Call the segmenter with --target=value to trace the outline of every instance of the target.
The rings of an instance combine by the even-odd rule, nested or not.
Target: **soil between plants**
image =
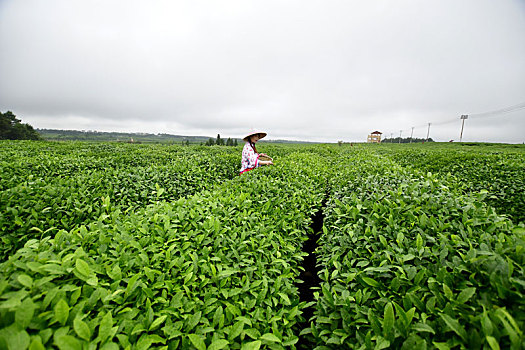
[[[321,234],[324,220],[324,215],[323,210],[325,206],[326,198],[317,212],[311,217],[312,221],[310,226],[312,230],[309,232],[308,239],[303,246],[303,252],[309,254],[303,258],[302,266],[304,270],[300,274],[299,279],[304,282],[297,284],[298,289],[301,302],[310,302],[314,301],[314,295],[315,287],[320,287],[321,280],[318,275],[317,259],[315,252],[318,246],[318,240]],[[309,319],[313,316],[315,305],[314,305],[307,308],[303,309],[303,316],[306,321],[298,325],[300,330],[309,327]],[[312,349],[313,345],[308,342],[304,336],[299,336],[299,340],[296,344],[297,349]]]

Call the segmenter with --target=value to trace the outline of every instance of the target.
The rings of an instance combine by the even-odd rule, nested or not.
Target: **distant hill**
[[[264,143],[278,143],[297,144],[319,144],[320,142],[309,141],[291,140],[286,140],[278,139],[272,140],[274,139],[269,139],[267,140],[264,139],[259,141],[259,142]]]
[[[106,142],[110,141],[117,142],[154,143],[181,143],[184,141],[193,144],[205,144],[210,138],[216,140],[216,134],[214,137],[208,136],[190,136],[166,134],[136,133],[107,132],[91,131],[68,130],[48,129],[36,129],[43,139],[53,141],[97,141]],[[261,140],[261,142],[282,143],[311,143],[306,141],[271,140]],[[239,139],[236,140],[241,145],[243,141]]]
[[[189,136],[165,134],[137,133],[106,132],[92,131],[65,130],[49,129],[36,129],[39,134],[46,140],[62,141],[102,141],[125,142],[148,143],[182,143],[182,141],[189,141],[190,144],[197,144],[204,143],[211,138],[207,136]]]

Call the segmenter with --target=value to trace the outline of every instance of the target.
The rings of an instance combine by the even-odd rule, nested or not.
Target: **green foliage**
[[[297,343],[296,329],[305,303],[299,300],[296,284],[302,258],[301,247],[311,214],[323,194],[316,184],[322,180],[316,164],[324,164],[323,158],[294,154],[273,168],[261,169],[187,197],[169,201],[157,201],[125,211],[107,201],[102,203],[109,209],[103,214],[70,230],[63,230],[42,239],[31,239],[0,266],[0,341],[10,342],[13,336],[25,344],[37,343],[46,348],[120,347],[147,348],[168,345],[183,348],[282,348]],[[33,305],[32,312],[20,315],[21,305]],[[298,160],[305,164],[303,169],[292,166]]]
[[[324,231],[318,251],[320,261],[322,285],[317,295],[316,311],[309,330],[313,342],[320,346],[332,343],[334,347],[355,348],[453,348],[459,346],[469,348],[493,347],[497,343],[503,348],[520,349],[524,341],[525,309],[524,295],[525,275],[525,230],[498,214],[483,202],[485,194],[462,194],[463,186],[452,176],[442,178],[401,167],[385,158],[372,154],[366,156],[355,154],[339,159],[344,162],[356,166],[342,171],[332,180],[332,195],[327,205]]]
[[[408,137],[404,138],[397,137],[395,138],[385,138],[380,141],[383,143],[418,143],[433,142],[435,141],[431,138],[427,139],[423,138],[412,138]]]
[[[41,139],[38,133],[34,130],[32,126],[28,124],[22,124],[10,110],[4,113],[0,112],[0,140],[39,140]]]
[[[387,145],[263,145],[265,152],[272,154],[277,164],[238,176],[240,150],[228,147],[74,143],[38,143],[5,140],[0,143],[0,225],[3,260],[0,264],[0,348],[17,349],[118,349],[178,348],[185,349],[295,349],[301,336],[308,338],[312,349],[353,348],[519,349],[524,345],[525,227],[497,213],[487,198],[493,194],[475,187],[475,170],[462,169],[480,163],[493,170],[496,158],[504,169],[520,170],[521,151],[486,154],[479,151],[468,157],[459,147],[446,146],[451,170],[430,172],[419,158],[436,161],[436,170],[447,165],[444,149]],[[312,215],[326,198],[324,226],[316,253],[322,282],[312,303],[298,299],[299,274]],[[303,310],[313,303],[316,312],[304,329]],[[497,209],[499,213],[516,210],[516,199]],[[507,187],[520,186],[516,178],[507,178]],[[458,174],[469,174],[468,186]]]
[[[220,137],[220,134],[218,134],[216,139],[209,138],[205,144],[207,146],[211,146],[215,145],[222,146],[238,146],[237,139],[233,139],[229,138],[225,141],[224,139]]]
[[[30,238],[52,236],[62,229],[69,231],[117,209],[125,212],[159,201],[171,201],[203,190],[237,176],[239,160],[237,152],[217,149],[210,150],[204,154],[197,148],[161,145],[97,144],[31,143],[14,142],[2,142],[0,149],[0,229],[2,233],[0,249],[0,261],[19,248]]]
[[[448,147],[426,148],[382,149],[382,153],[404,166],[408,166],[428,172],[446,175],[448,173],[453,174],[463,186],[463,190],[465,193],[487,191],[484,201],[495,208],[501,214],[507,215],[516,223],[525,221],[525,153],[513,151],[519,149],[509,147],[503,148],[496,146],[487,146],[475,144],[475,146],[461,145],[461,149]]]

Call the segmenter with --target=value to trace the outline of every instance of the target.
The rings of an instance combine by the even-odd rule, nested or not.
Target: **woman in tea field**
[[[258,131],[254,131],[249,133],[242,139],[246,142],[243,149],[242,154],[240,174],[242,174],[255,168],[264,165],[273,165],[272,159],[267,155],[263,153],[258,153],[254,144],[259,140],[265,137],[267,133]]]

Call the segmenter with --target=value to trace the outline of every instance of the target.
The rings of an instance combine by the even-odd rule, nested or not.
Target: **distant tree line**
[[[428,139],[428,142],[426,139],[422,138],[411,138],[409,137],[405,138],[401,138],[398,137],[394,138],[386,138],[382,140],[381,139],[381,143],[408,143],[412,142],[413,143],[429,142],[433,142],[435,141],[431,138]]]
[[[134,143],[142,143],[169,144],[182,143],[184,146],[192,144],[202,144],[207,141],[208,137],[200,136],[190,136],[176,135],[161,133],[155,134],[151,133],[137,132],[133,133],[113,132],[106,132],[90,130],[68,130],[46,129],[36,129],[43,139],[47,140],[68,141],[86,141],[109,142]]]
[[[18,119],[16,117],[10,110],[4,113],[0,112],[0,139],[9,140],[40,140],[41,138],[39,134],[35,131],[31,125],[23,123]]]
[[[220,137],[220,134],[218,134],[216,139],[210,138],[208,140],[205,144],[207,146],[211,146],[215,145],[222,146],[238,146],[238,144],[237,139],[233,139],[229,138],[225,141],[224,139]]]

